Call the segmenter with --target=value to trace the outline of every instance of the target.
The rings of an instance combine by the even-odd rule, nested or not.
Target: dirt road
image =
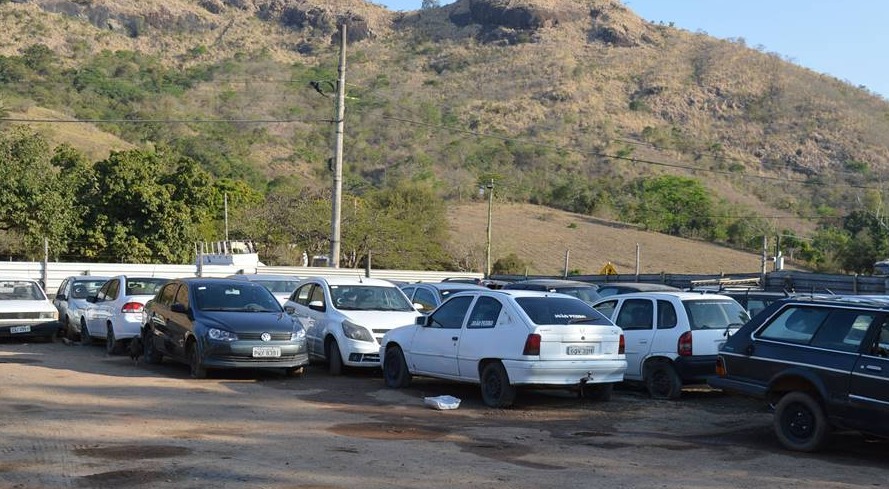
[[[514,409],[495,410],[484,407],[476,388],[418,378],[408,390],[387,390],[378,374],[367,372],[333,378],[314,366],[303,379],[290,379],[276,372],[221,372],[206,380],[189,380],[185,366],[166,362],[159,366],[135,365],[128,357],[106,357],[103,348],[56,344],[0,343],[0,488],[79,487],[123,487],[406,488],[554,488],[558,487],[657,488],[671,487],[834,488],[889,486],[889,443],[867,442],[857,435],[840,435],[826,452],[814,455],[793,454],[780,449],[770,430],[771,415],[756,402],[724,396],[708,389],[686,390],[682,401],[651,401],[635,390],[619,390],[612,402],[594,403],[556,392],[521,392]],[[457,411],[435,411],[422,406],[422,397],[449,393],[464,400]]]

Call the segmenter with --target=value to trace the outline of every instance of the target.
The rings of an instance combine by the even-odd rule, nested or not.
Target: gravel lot
[[[277,372],[217,372],[206,380],[189,380],[187,367],[169,362],[156,366],[136,364],[126,356],[107,357],[101,346],[7,342],[0,346],[0,487],[151,487],[386,488],[399,487],[536,488],[557,487],[662,488],[666,487],[835,488],[889,486],[889,442],[869,442],[854,434],[838,434],[828,450],[813,456],[782,451],[771,432],[769,412],[761,404],[703,388],[685,390],[682,401],[652,401],[636,390],[620,389],[612,402],[595,403],[557,392],[522,392],[512,410],[493,410],[483,406],[477,388],[418,378],[408,390],[389,390],[376,372],[353,372],[343,377],[331,377],[319,366],[311,367],[303,379],[290,379]],[[457,411],[437,411],[423,407],[422,397],[451,394],[464,400]]]

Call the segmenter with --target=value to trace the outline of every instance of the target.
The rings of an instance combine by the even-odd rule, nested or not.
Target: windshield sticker
[[[559,319],[586,319],[589,317],[588,316],[581,314],[570,314],[560,313],[554,315],[554,318]]]

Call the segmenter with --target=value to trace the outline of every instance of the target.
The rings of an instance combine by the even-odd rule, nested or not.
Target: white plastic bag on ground
[[[442,410],[446,410],[457,409],[461,401],[459,398],[447,395],[431,397],[424,397],[424,405],[433,409]]]

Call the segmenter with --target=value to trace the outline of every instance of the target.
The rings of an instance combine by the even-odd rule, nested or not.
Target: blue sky
[[[883,49],[889,47],[889,0],[852,0],[845,2],[828,0],[624,0],[627,6],[644,18],[653,21],[674,22],[675,26],[695,32],[701,30],[718,38],[743,37],[749,47],[764,46],[766,51],[778,53],[797,64],[867,88],[889,99],[889,63]],[[394,10],[414,10],[420,7],[422,0],[371,0]],[[441,0],[442,5],[452,2]]]

